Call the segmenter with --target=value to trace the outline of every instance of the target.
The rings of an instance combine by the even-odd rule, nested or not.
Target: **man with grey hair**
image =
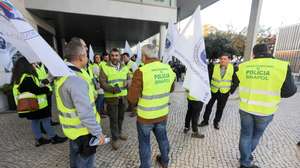
[[[161,167],[166,168],[169,162],[169,144],[166,127],[167,123],[167,118],[169,111],[169,95],[174,89],[175,74],[169,65],[161,63],[158,56],[156,46],[149,44],[142,47],[142,60],[144,65],[134,72],[132,83],[129,89],[128,98],[129,102],[133,105],[137,105],[137,128],[139,144],[139,152],[141,164],[140,168],[151,168],[151,152],[150,135],[152,131],[156,137],[161,154],[156,156],[156,160]]]
[[[66,64],[69,66],[70,70],[74,71],[75,76],[63,76],[55,80],[55,91],[56,105],[59,112],[59,119],[65,136],[69,138],[70,142],[70,167],[73,168],[95,168],[95,154],[97,145],[92,145],[91,142],[100,142],[96,144],[104,144],[105,140],[100,123],[100,117],[95,108],[95,100],[93,87],[90,83],[90,78],[88,77],[83,69],[86,65],[88,60],[84,42],[81,38],[80,40],[72,40],[67,44],[64,52],[67,60]]]

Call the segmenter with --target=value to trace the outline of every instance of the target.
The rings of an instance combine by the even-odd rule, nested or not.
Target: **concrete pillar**
[[[165,46],[166,34],[167,32],[166,25],[162,25],[164,24],[160,25],[160,37],[159,50],[159,54],[160,58],[162,58]]]
[[[261,13],[261,9],[263,1],[264,0],[252,0],[252,3],[250,17],[248,28],[247,35],[246,45],[244,53],[244,60],[248,60],[251,59],[252,53],[252,49],[254,45],[256,42],[257,30],[259,26],[260,15]]]

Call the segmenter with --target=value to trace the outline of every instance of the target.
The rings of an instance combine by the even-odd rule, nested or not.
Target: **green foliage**
[[[222,53],[228,53],[234,55],[242,55],[245,45],[245,38],[243,35],[231,32],[231,31],[226,32],[222,31],[216,31],[215,33],[211,33],[206,37],[205,38],[206,52],[208,56],[209,59],[215,59],[219,57]]]

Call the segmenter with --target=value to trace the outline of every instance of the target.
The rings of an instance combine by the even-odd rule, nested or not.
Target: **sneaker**
[[[161,168],[167,168],[168,166],[163,164],[161,158],[160,154],[159,156],[158,154],[156,157],[157,164],[158,163]]]
[[[258,166],[254,165],[249,166],[245,166],[241,165],[240,168],[260,168]]]
[[[51,141],[48,139],[46,139],[42,137],[43,138],[41,138],[37,140],[36,139],[35,146],[38,147],[45,144],[49,144]]]
[[[51,143],[54,144],[65,143],[63,142],[67,141],[67,138],[65,137],[61,137],[57,135],[56,135],[52,138],[51,139]]]
[[[124,134],[121,134],[119,137],[120,140],[126,141],[128,138],[128,136]]]
[[[219,123],[214,123],[214,128],[217,130],[221,129],[220,128]]]
[[[183,131],[185,135],[187,133],[189,133],[187,132],[191,129],[189,128],[187,128],[185,127]]]
[[[114,150],[118,150],[119,149],[119,145],[117,140],[113,140],[111,141],[111,145],[113,149]]]
[[[197,132],[193,132],[191,135],[192,138],[196,138],[203,139],[205,136],[206,135],[200,134]]]
[[[208,126],[209,123],[205,121],[203,121],[197,126],[201,127]]]

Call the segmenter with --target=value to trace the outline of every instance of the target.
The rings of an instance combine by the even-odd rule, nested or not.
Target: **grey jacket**
[[[61,98],[64,105],[65,106],[69,108],[75,108],[78,115],[83,126],[87,127],[90,133],[94,136],[99,137],[102,133],[102,129],[100,125],[96,122],[96,118],[93,110],[93,106],[91,103],[89,99],[88,90],[88,83],[79,77],[75,76],[72,76],[68,77],[59,90],[59,93]],[[70,66],[68,67],[74,71],[80,71],[80,69],[79,69],[74,66]]]

